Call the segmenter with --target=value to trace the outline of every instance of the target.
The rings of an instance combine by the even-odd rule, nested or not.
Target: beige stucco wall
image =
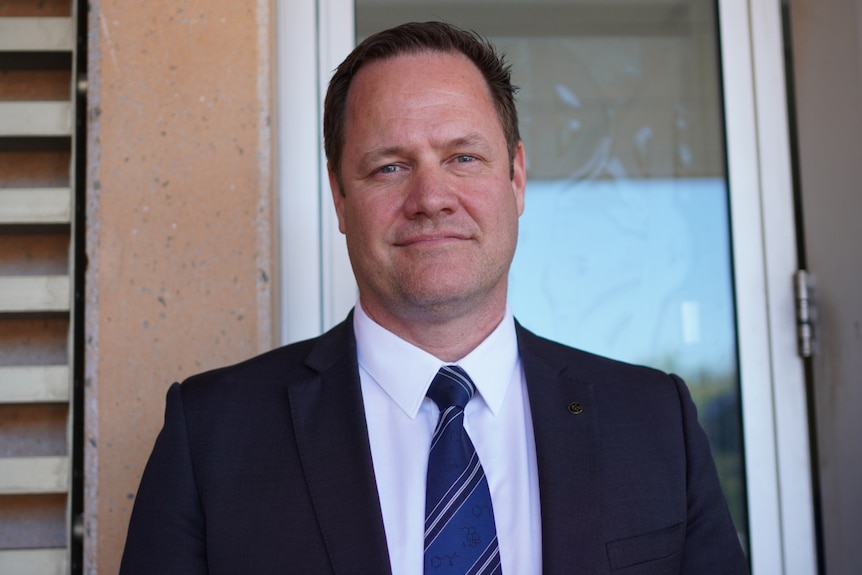
[[[271,116],[272,8],[268,0],[216,0],[130,2],[93,0],[89,19],[86,348],[85,572],[116,573],[128,520],[141,472],[161,423],[167,385],[199,371],[243,359],[273,346],[275,335],[273,201]]]

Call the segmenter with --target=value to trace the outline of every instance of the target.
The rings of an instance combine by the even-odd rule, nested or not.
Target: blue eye
[[[459,163],[468,163],[476,160],[474,156],[463,154],[465,155],[461,155],[457,156],[456,161]]]
[[[391,165],[382,166],[378,171],[383,174],[390,174],[395,172],[398,170],[398,166],[389,164]]]

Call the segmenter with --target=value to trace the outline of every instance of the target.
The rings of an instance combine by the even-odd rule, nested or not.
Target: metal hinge
[[[814,297],[814,277],[805,270],[798,270],[794,275],[798,353],[803,358],[809,358],[815,353],[815,327],[816,309]]]

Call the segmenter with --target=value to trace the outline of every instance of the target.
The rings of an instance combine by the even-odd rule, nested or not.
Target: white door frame
[[[342,320],[356,301],[357,292],[343,237],[338,230],[328,184],[321,127],[323,99],[331,72],[354,47],[354,5],[352,0],[292,0],[276,3],[277,64],[278,218],[280,261],[280,341],[287,343],[318,335]]]
[[[719,11],[735,278],[740,369],[752,569],[755,575],[811,575],[817,569],[806,394],[802,360],[797,356],[792,276],[797,266],[784,69],[780,0],[721,0]],[[295,0],[277,3],[278,136],[281,326],[283,344],[316,335],[340,321],[356,301],[356,290],[342,235],[338,232],[328,186],[321,134],[322,101],[330,73],[354,46],[354,5],[352,0]]]
[[[735,279],[743,417],[753,574],[815,574],[817,570],[807,408],[803,362],[797,354],[793,277],[797,264],[793,195],[784,72],[783,44],[780,0],[723,0],[720,4],[720,20]]]

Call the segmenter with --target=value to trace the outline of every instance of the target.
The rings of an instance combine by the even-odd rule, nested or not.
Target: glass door
[[[789,189],[789,168],[780,162],[781,136],[787,125],[769,126],[783,111],[783,91],[765,71],[781,69],[780,35],[774,36],[779,6],[736,0],[664,0],[648,3],[588,0],[474,0],[451,3],[416,0],[318,0],[318,92],[322,95],[330,71],[355,44],[342,37],[348,28],[357,41],[378,30],[407,21],[444,20],[487,36],[506,53],[512,66],[528,168],[526,206],[510,282],[510,302],[519,321],[540,334],[586,350],[679,373],[689,385],[710,440],[733,518],[756,574],[815,572],[806,438],[793,418],[804,410],[801,365],[786,344],[793,317],[783,318],[788,298],[780,276],[792,274],[792,201],[760,184],[769,176]],[[346,259],[327,210],[328,190],[322,190],[320,261],[321,330],[339,319],[355,300],[355,290],[344,271]],[[768,102],[772,113],[757,112]],[[752,25],[762,33],[755,43]]]
[[[637,10],[626,4],[572,2],[549,4],[519,2],[499,3],[489,12],[485,3],[453,6],[356,0],[356,29],[359,38],[403,21],[441,19],[487,35],[511,62],[527,159],[528,184],[517,253],[511,272],[510,303],[517,318],[527,327],[553,340],[626,361],[644,364],[681,374],[689,385],[710,438],[722,482],[740,538],[747,549],[748,529],[730,233],[729,204],[721,98],[716,7],[710,0],[649,4]]]

